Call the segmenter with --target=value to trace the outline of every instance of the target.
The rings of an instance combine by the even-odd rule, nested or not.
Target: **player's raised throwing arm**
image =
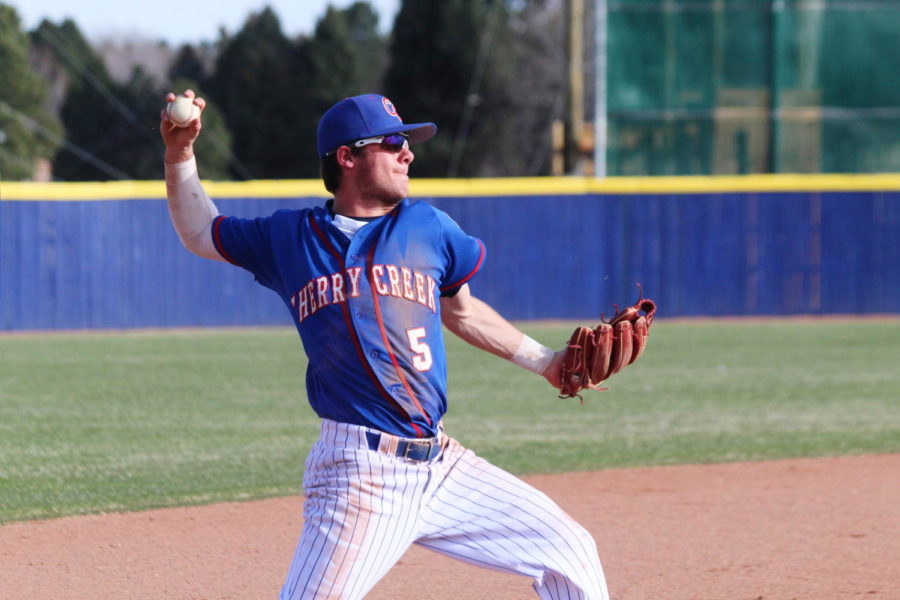
[[[519,330],[487,304],[471,295],[468,285],[464,284],[455,296],[441,298],[441,312],[443,324],[452,332],[468,343],[517,364],[546,378],[553,387],[559,388],[561,364],[563,352],[556,352],[540,344]]]
[[[165,156],[165,169],[167,196],[169,212],[172,223],[184,246],[193,253],[206,258],[221,261],[225,260],[216,249],[212,240],[211,223],[219,213],[200,183],[193,150],[193,144],[199,135],[201,127],[201,120],[198,116],[182,126],[176,126],[165,108],[161,113],[160,131],[166,147]],[[202,113],[206,102],[201,98],[194,98],[193,92],[189,90],[184,93]],[[174,106],[175,95],[171,93],[165,98],[170,106]]]

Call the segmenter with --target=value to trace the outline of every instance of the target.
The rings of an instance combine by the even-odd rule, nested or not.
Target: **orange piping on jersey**
[[[369,376],[383,397],[402,415],[406,418],[421,438],[421,431],[412,421],[411,417],[395,399],[389,394],[380,381],[366,358],[350,315],[348,303],[344,302],[341,307],[345,323],[349,331],[359,358]],[[342,274],[346,271],[344,259],[328,239],[315,221],[313,214],[310,212],[309,219],[310,224],[316,234],[320,239],[328,252],[338,261]]]
[[[464,284],[474,276],[480,269],[485,257],[485,248],[481,240],[477,240],[480,247],[480,256],[475,266],[471,272],[458,282],[446,285],[440,288],[441,292],[458,287]]]
[[[220,231],[221,223],[227,217],[219,215],[212,223],[213,233],[213,237],[214,245],[219,254],[230,263],[237,266],[241,266],[226,252],[222,244]]]
[[[384,324],[377,293],[374,284],[371,267],[374,263],[374,252],[377,244],[373,242],[368,254],[368,265],[366,269],[367,277],[369,280],[376,316],[376,320],[381,334],[385,349],[389,356],[397,374],[401,382],[415,406],[424,417],[429,425],[432,425],[432,421],[422,407],[407,380],[391,347]],[[415,424],[411,422],[411,424],[417,431],[418,437],[423,437],[423,434]]]

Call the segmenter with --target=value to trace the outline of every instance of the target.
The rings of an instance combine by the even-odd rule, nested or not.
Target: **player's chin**
[[[408,197],[409,191],[409,181],[407,175],[397,176],[395,188],[397,195],[402,199]]]

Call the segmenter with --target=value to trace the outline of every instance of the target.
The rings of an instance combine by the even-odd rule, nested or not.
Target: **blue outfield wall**
[[[546,182],[536,195],[515,190],[524,186],[472,185],[465,196],[436,182],[417,196],[446,211],[466,230],[486,242],[486,267],[470,284],[476,294],[511,319],[577,318],[595,320],[615,304],[629,304],[637,298],[637,281],[658,304],[660,317],[900,312],[900,176],[889,180],[884,190],[858,181],[843,191],[792,190],[781,180],[773,191],[740,190],[742,181],[730,182],[735,191],[700,180],[686,191],[664,193],[656,189],[571,191],[572,185],[560,185],[562,194],[545,191]],[[0,330],[290,324],[289,316],[276,294],[257,285],[243,269],[195,257],[182,248],[169,222],[162,186],[117,200],[115,193],[101,191],[95,201],[65,188],[40,190],[7,184],[0,202]],[[256,197],[217,197],[221,213],[240,216],[266,215],[279,208],[317,206],[325,200],[314,193],[302,198],[271,197],[264,183],[223,194],[253,191]]]

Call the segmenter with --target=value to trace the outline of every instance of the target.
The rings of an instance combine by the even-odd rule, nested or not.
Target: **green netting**
[[[900,171],[900,0],[609,0],[608,5],[608,133],[607,168],[610,175],[796,172],[875,172]]]

